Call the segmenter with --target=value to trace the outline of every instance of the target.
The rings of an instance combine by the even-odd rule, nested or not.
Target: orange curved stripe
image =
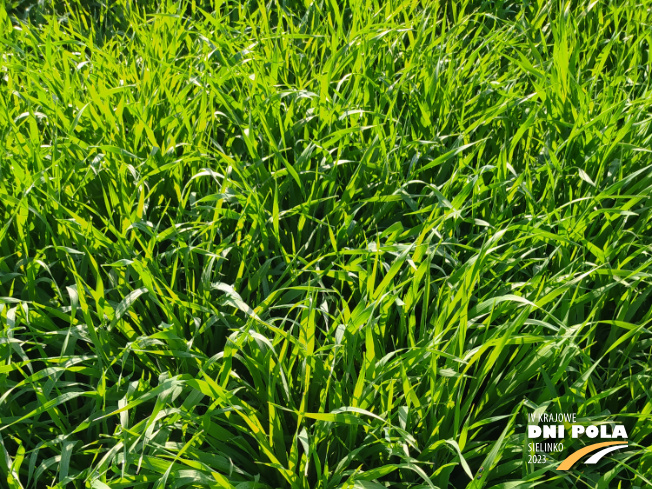
[[[615,445],[626,445],[628,442],[601,442],[603,443],[598,443],[587,446],[575,452],[566,458],[555,470],[567,470],[571,468],[577,461],[585,455],[589,453],[604,447]]]

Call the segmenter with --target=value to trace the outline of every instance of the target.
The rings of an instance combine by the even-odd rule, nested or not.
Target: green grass
[[[25,2],[7,0],[0,14],[0,486],[11,488],[383,488],[631,488],[652,486],[652,212],[651,2],[328,0],[208,1]],[[582,445],[576,441],[544,465],[527,464],[526,414],[536,411],[576,413],[582,422],[616,420],[626,426],[631,446],[596,465],[555,472],[557,462]]]

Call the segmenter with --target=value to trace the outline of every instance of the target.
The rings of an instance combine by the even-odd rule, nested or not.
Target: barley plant
[[[652,486],[652,57],[652,2],[536,0],[116,0],[2,0],[0,20],[0,488],[236,488],[240,489],[523,488],[643,488]],[[630,445],[597,463],[557,472],[556,465],[588,440],[569,440],[543,464],[529,463],[528,413],[574,413],[583,424],[624,424]]]

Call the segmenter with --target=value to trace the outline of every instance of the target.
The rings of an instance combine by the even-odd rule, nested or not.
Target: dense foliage
[[[652,312],[652,179],[651,2],[341,0],[52,2],[8,1],[0,12],[0,486],[12,488],[252,488],[628,488],[652,486]],[[617,420],[627,427],[630,446],[595,465],[556,473],[557,462],[583,444],[576,440],[542,466],[528,463],[527,413],[574,412],[583,423]]]

